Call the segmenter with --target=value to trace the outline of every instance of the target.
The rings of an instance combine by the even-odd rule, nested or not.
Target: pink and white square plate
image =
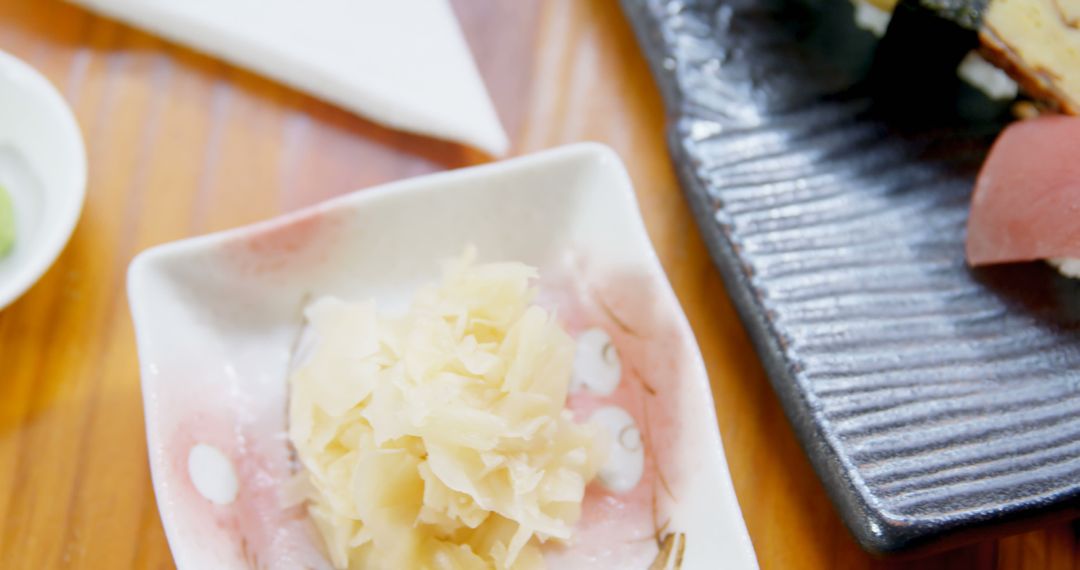
[[[469,243],[477,246],[481,261],[516,260],[540,267],[540,303],[554,307],[565,328],[578,339],[581,366],[590,367],[586,352],[599,341],[617,373],[610,383],[577,382],[567,404],[581,420],[602,409],[624,411],[634,422],[618,441],[631,453],[644,449],[640,473],[623,474],[617,491],[596,482],[590,486],[573,544],[544,546],[551,567],[564,568],[752,568],[758,567],[731,484],[716,423],[708,378],[691,331],[647,237],[626,171],[613,151],[596,144],[578,144],[513,160],[383,185],[252,226],[160,246],[141,254],[131,265],[128,284],[140,358],[151,467],[160,513],[177,565],[182,570],[250,568],[329,568],[302,508],[285,506],[282,492],[294,468],[286,435],[287,368],[302,325],[302,306],[319,295],[378,300],[380,306],[403,307],[417,286],[437,278],[441,260],[459,255]]]

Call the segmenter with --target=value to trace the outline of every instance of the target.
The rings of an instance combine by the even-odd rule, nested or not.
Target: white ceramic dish
[[[129,290],[141,364],[151,465],[159,509],[179,569],[327,567],[314,534],[301,509],[284,509],[278,493],[293,468],[285,435],[286,371],[301,325],[300,310],[311,298],[328,293],[347,299],[375,298],[382,305],[403,305],[417,285],[437,278],[440,260],[458,255],[469,242],[477,246],[482,261],[519,260],[541,268],[540,302],[554,307],[565,327],[585,347],[595,345],[596,334],[607,334],[619,355],[618,377],[572,393],[568,404],[580,418],[612,405],[625,409],[638,425],[645,451],[644,475],[620,481],[622,493],[591,484],[573,546],[545,549],[552,568],[647,568],[658,553],[657,536],[684,533],[684,569],[756,568],[756,560],[733,493],[716,424],[709,383],[691,331],[648,240],[626,172],[612,150],[585,143],[490,165],[403,181],[355,193],[294,214],[244,228],[161,246],[141,254],[130,267]]]
[[[379,0],[160,0],[73,0],[88,7],[260,73],[388,126],[467,144],[497,156],[505,153],[509,144],[448,0],[411,0],[406,2]]]
[[[78,124],[63,98],[47,80],[31,67],[13,56],[0,51],[0,183],[11,194],[16,216],[16,243],[9,255],[0,259],[0,310],[17,299],[45,273],[65,246],[77,222],[84,200],[86,181],[86,156]]]

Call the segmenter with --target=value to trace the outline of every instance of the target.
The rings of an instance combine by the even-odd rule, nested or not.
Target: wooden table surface
[[[387,130],[260,77],[55,0],[0,0],[0,47],[36,66],[60,88],[77,114],[88,148],[90,180],[83,217],[66,251],[34,289],[0,315],[0,564],[5,569],[173,567],[150,485],[134,339],[124,286],[126,266],[137,252],[155,244],[255,221],[376,183],[483,162],[486,157],[457,146]],[[517,154],[582,140],[602,141],[613,147],[627,162],[650,235],[701,344],[713,384],[717,413],[736,491],[762,568],[921,568],[1080,569],[1076,531],[1068,523],[912,561],[876,561],[860,551],[842,525],[795,440],[682,200],[664,145],[662,103],[615,0],[455,0],[454,5]]]

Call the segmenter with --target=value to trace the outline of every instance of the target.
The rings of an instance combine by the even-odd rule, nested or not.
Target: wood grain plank
[[[124,286],[125,269],[136,252],[158,243],[251,222],[373,184],[487,161],[487,157],[459,146],[392,131],[260,77],[55,0],[0,0],[0,48],[30,61],[59,86],[73,106],[87,141],[91,174],[85,211],[69,247],[37,286],[0,315],[0,523],[0,559],[4,568],[172,568],[150,485],[136,357]],[[517,154],[581,140],[605,141],[626,159],[649,232],[700,343],[712,381],[718,419],[736,490],[763,568],[1080,568],[1075,531],[1066,524],[914,560],[874,560],[859,550],[841,524],[795,440],[696,231],[666,155],[662,103],[615,1],[533,0],[510,3],[452,1]]]

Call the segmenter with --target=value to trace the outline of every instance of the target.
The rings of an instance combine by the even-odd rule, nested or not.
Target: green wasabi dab
[[[15,239],[15,219],[13,206],[10,196],[4,187],[0,185],[0,258],[4,257],[10,252],[14,245]]]

